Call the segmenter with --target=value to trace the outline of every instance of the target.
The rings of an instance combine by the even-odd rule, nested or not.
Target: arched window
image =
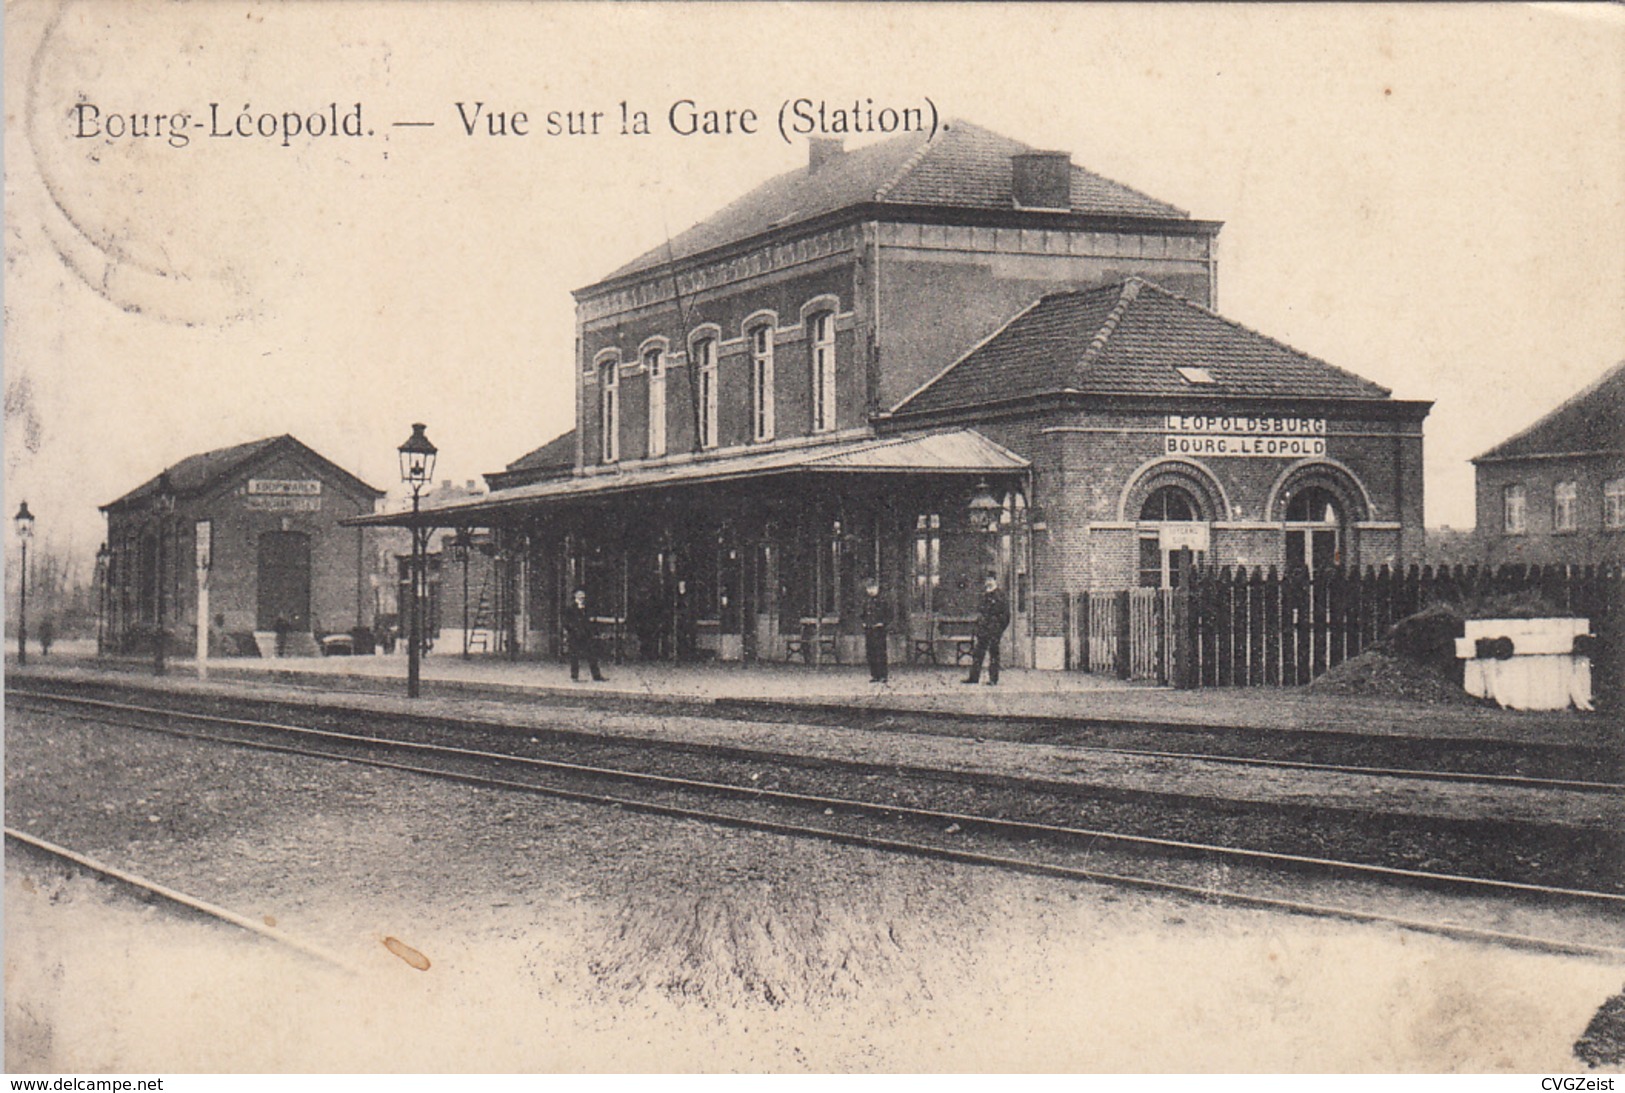
[[[647,454],[651,457],[663,456],[666,451],[666,374],[664,350],[657,345],[644,351],[643,362],[647,379],[648,401]]]
[[[755,327],[750,331],[752,436],[756,442],[770,441],[774,435],[774,331],[772,326],[764,324]]]
[[[1189,493],[1180,487],[1168,485],[1154,489],[1143,503],[1139,519],[1144,522],[1193,521],[1199,519],[1196,503]]]
[[[820,312],[809,319],[808,326],[811,341],[812,423],[814,432],[822,432],[834,429],[836,424],[836,389],[835,322],[833,312]]]
[[[699,400],[699,424],[700,444],[701,448],[715,448],[718,443],[718,425],[717,421],[718,401],[718,362],[716,338],[708,336],[694,342],[691,352],[691,366],[698,368]]]
[[[1313,572],[1342,563],[1343,516],[1339,500],[1332,491],[1322,486],[1307,486],[1290,497],[1286,505],[1285,562],[1288,568],[1308,568]]]
[[[1178,585],[1182,558],[1187,553],[1192,564],[1201,564],[1205,556],[1207,526],[1187,529],[1161,527],[1167,524],[1191,524],[1201,520],[1200,508],[1192,494],[1181,486],[1163,485],[1152,490],[1143,502],[1139,516],[1139,586],[1150,588],[1172,588]]]
[[[602,361],[599,369],[601,445],[601,460],[605,463],[617,463],[619,456],[619,387],[618,383],[619,363],[614,357]]]

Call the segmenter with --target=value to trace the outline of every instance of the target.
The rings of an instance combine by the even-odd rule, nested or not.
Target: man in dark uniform
[[[870,578],[866,583],[866,594],[863,604],[861,618],[864,630],[866,655],[872,682],[885,682],[888,678],[887,633],[890,611],[889,603],[881,596],[878,579]]]
[[[565,610],[564,628],[569,650],[571,680],[579,680],[579,665],[582,658],[587,660],[593,681],[604,681],[605,677],[600,672],[594,624],[586,606],[587,595],[584,589],[577,589],[574,594],[574,603]]]
[[[984,658],[987,664],[989,685],[998,685],[1000,670],[1000,644],[1004,630],[1009,626],[1010,614],[1007,598],[999,588],[996,574],[990,573],[986,576],[985,589],[974,630],[973,659],[969,677],[962,681],[967,684],[979,683]]]

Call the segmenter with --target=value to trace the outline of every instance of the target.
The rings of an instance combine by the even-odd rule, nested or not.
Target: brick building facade
[[[1606,372],[1600,379],[1521,432],[1475,458],[1476,537],[1481,559],[1489,564],[1625,564],[1625,365],[1624,361]]]
[[[1214,314],[1216,222],[1205,221],[1082,168],[971,125],[952,123],[934,139],[911,135],[853,151],[814,141],[806,167],[772,180],[663,246],[577,293],[576,429],[488,478],[495,489],[479,502],[424,514],[426,524],[481,519],[502,532],[524,573],[515,607],[529,648],[556,650],[558,606],[581,585],[625,651],[723,657],[858,656],[857,603],[863,578],[877,576],[892,603],[894,656],[940,655],[943,639],[966,630],[986,571],[1011,590],[1015,662],[1060,667],[1059,598],[1070,591],[1172,580],[1170,557],[1183,548],[1216,563],[1332,565],[1409,562],[1421,550],[1421,427],[1429,404],[1393,401],[1386,390]]]
[[[341,526],[341,521],[372,513],[382,493],[286,434],[191,456],[102,508],[106,518],[109,549],[107,623],[115,649],[149,645],[161,613],[172,642],[188,649],[196,634],[196,562],[200,522],[207,521],[211,563],[209,582],[211,626],[226,634],[274,634],[281,627],[305,651],[313,651],[311,637],[373,624],[374,598],[369,578],[375,530]],[[174,501],[167,511],[158,502],[163,484]]]

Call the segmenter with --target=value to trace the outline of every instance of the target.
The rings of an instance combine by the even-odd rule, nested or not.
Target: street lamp
[[[27,553],[28,545],[33,535],[34,516],[30,512],[25,500],[20,506],[14,518],[17,535],[21,549],[21,568],[18,625],[18,662],[20,666],[26,665],[26,647],[27,639],[26,616],[26,599],[28,568]]]
[[[408,659],[408,696],[414,698],[419,696],[421,630],[420,596],[426,542],[422,530],[417,523],[422,488],[432,480],[437,449],[425,435],[426,425],[415,422],[412,434],[398,449],[402,481],[412,489],[413,519],[411,524],[412,558]]]
[[[155,589],[156,597],[156,617],[157,627],[154,646],[154,675],[162,676],[166,674],[166,654],[167,636],[165,612],[165,537],[168,518],[174,511],[176,500],[174,486],[167,470],[160,474],[152,508],[157,520]]]

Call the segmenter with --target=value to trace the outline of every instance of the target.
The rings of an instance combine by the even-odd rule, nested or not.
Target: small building
[[[493,528],[516,571],[513,632],[526,651],[556,653],[570,590],[583,587],[604,631],[624,656],[861,660],[859,609],[864,579],[877,578],[891,604],[893,658],[954,659],[989,572],[1009,591],[1013,617],[1005,658],[1016,665],[1064,666],[1067,600],[1087,590],[1171,585],[1183,556],[1202,563],[1314,568],[1411,563],[1422,551],[1422,425],[1431,403],[1394,400],[1388,390],[1249,329],[1214,312],[1218,225],[1073,164],[1069,153],[1037,150],[973,125],[951,121],[932,139],[915,133],[847,152],[837,141],[811,141],[807,165],[765,183],[686,232],[576,292],[575,428],[488,477],[489,496],[422,511],[424,526]]]
[[[1625,362],[1619,363],[1592,384],[1525,429],[1475,458],[1477,537],[1481,560],[1489,564],[1625,564]]]
[[[259,648],[274,652],[279,631],[285,652],[314,652],[316,637],[373,625],[375,606],[369,571],[373,530],[341,526],[343,520],[372,513],[384,494],[289,435],[261,439],[188,457],[100,509],[107,518],[109,634],[114,648],[132,651],[150,646],[161,616],[173,647],[190,648],[195,637],[197,593],[196,562],[201,539],[210,556],[209,611],[221,652],[239,651],[233,641],[257,633]],[[171,504],[158,503],[167,488]]]

